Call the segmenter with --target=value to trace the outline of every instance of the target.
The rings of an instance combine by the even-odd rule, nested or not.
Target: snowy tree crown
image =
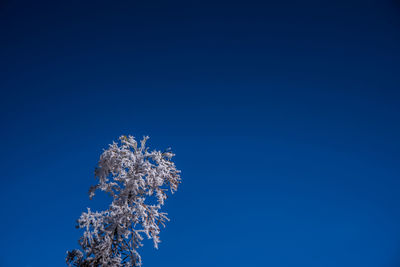
[[[78,227],[84,229],[84,233],[79,242],[83,250],[74,250],[68,253],[66,260],[69,266],[141,266],[141,258],[137,250],[142,244],[143,237],[146,236],[153,241],[155,248],[160,243],[159,234],[161,225],[165,226],[165,222],[169,220],[166,213],[160,211],[161,207],[166,199],[168,190],[173,194],[181,181],[179,172],[171,160],[174,154],[168,150],[163,152],[154,150],[150,152],[146,146],[147,136],[142,139],[139,145],[133,136],[121,136],[118,143],[114,142],[102,153],[95,172],[95,176],[98,180],[98,184],[90,188],[89,193],[91,199],[97,190],[105,191],[112,196],[112,202],[107,210],[99,212],[93,212],[88,208],[88,212],[83,212],[78,221]]]

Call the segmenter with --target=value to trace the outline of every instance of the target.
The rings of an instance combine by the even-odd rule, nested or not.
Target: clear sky
[[[149,242],[140,250],[145,266],[215,266],[394,267],[400,265],[400,125],[400,4],[396,1],[205,1],[9,1],[0,3],[1,179],[0,266],[23,267],[64,266],[65,251],[78,248],[77,241],[82,232],[75,228],[75,221],[88,206],[95,208],[107,203],[105,196],[88,201],[87,190],[94,183],[93,172],[102,149],[122,134],[150,135],[150,148],[164,149],[170,146],[176,154],[176,164],[182,171],[183,184],[165,206],[171,220],[162,232],[160,250],[154,250]]]

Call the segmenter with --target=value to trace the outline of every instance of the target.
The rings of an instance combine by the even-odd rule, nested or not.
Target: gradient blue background
[[[157,252],[148,241],[141,250],[145,266],[286,266],[325,267],[334,266],[391,267],[400,266],[400,129],[399,125],[400,105],[400,3],[395,1],[225,1],[2,1],[0,5],[1,171],[1,211],[0,266],[25,267],[64,266],[65,251],[78,247],[77,241],[82,232],[74,228],[76,218],[89,206],[95,208],[107,204],[104,196],[88,201],[87,190],[94,182],[93,171],[102,149],[122,134],[150,135],[149,145],[160,150],[171,146],[176,155],[176,164],[182,170],[183,184],[165,207],[172,220],[161,234],[162,244]]]

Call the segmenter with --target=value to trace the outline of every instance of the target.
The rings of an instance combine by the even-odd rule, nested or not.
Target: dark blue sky
[[[141,250],[145,266],[215,266],[394,267],[400,265],[400,125],[400,4],[395,1],[205,1],[1,1],[0,8],[1,167],[2,173],[0,200],[2,204],[0,250],[0,266],[44,267],[64,266],[65,251],[75,248],[81,232],[74,228],[76,218],[89,206],[96,208],[108,202],[104,197],[88,201],[87,190],[94,182],[93,171],[102,149],[122,134],[150,135],[150,147],[160,149],[171,146],[176,155],[176,164],[182,171],[183,183],[177,194],[167,200],[166,210],[172,220],[161,234],[162,244],[157,252],[148,241]]]

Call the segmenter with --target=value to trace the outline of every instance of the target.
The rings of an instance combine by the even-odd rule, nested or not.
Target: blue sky
[[[74,228],[76,218],[89,206],[95,208],[107,204],[107,199],[102,197],[89,201],[86,190],[94,183],[93,172],[102,149],[122,134],[150,135],[150,148],[164,149],[170,146],[176,154],[176,164],[182,171],[183,184],[165,206],[171,220],[161,234],[160,249],[155,251],[147,241],[141,251],[145,266],[325,266],[391,267],[400,265],[400,147],[399,134],[400,5],[395,1],[262,1],[123,1],[119,2],[87,1],[3,1],[0,5],[0,18],[1,158],[2,174],[0,199],[2,206],[0,249],[0,266],[64,266],[65,251],[75,248],[81,232]]]

